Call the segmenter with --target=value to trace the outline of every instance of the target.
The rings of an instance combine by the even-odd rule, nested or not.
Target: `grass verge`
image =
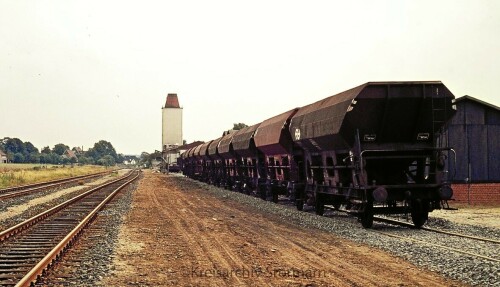
[[[82,166],[44,165],[44,166],[33,164],[0,164],[0,189],[9,187],[29,184],[77,176],[95,173],[107,170],[107,167],[88,165]]]

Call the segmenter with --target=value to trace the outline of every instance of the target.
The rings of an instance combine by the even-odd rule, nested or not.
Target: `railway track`
[[[418,239],[408,235],[409,234],[399,235],[393,233],[376,230],[372,231],[386,236],[400,239],[401,240],[431,246],[466,255],[473,257],[479,258],[490,261],[500,263],[500,259],[498,256],[498,248],[494,254],[490,253],[487,255],[480,254],[475,251],[471,251],[450,247],[450,242],[444,242],[440,244],[434,243],[424,239]],[[467,236],[462,238],[468,238]]]
[[[132,172],[124,176],[90,190],[4,231],[0,232],[0,286],[28,286],[37,280],[40,275],[58,259],[62,256],[63,252],[72,245],[78,236],[83,230],[95,217],[100,210],[123,188],[135,180],[138,176],[138,172]]]
[[[415,232],[404,232],[404,230],[400,230],[387,228],[383,231],[375,229],[371,231],[384,235],[405,241],[438,248],[494,262],[500,263],[500,241],[494,239],[468,235],[432,228],[423,227],[423,228],[412,230]],[[413,224],[411,224],[392,219],[376,217],[375,220],[381,222],[389,223],[390,224],[414,228]],[[436,236],[428,236],[430,233],[439,233],[440,235],[436,241]],[[457,241],[462,241],[459,248],[453,247]],[[467,242],[466,247],[465,248],[463,242]]]
[[[0,189],[0,200],[3,200],[20,196],[32,193],[39,192],[51,188],[53,188],[83,180],[86,180],[101,176],[111,172],[106,170],[106,172],[102,172],[94,174],[79,176],[51,181],[43,182],[27,185],[12,187],[10,188]]]
[[[390,224],[388,227],[382,227],[383,231],[379,229],[370,229],[370,231],[386,236],[409,242],[413,244],[418,244],[446,250],[494,262],[500,262],[500,253],[499,240],[447,231],[434,228],[422,227],[418,229],[412,224],[388,218],[375,216],[374,221]],[[452,247],[457,240],[466,241],[470,243],[467,248],[456,248]],[[436,236],[428,236],[428,233],[437,233],[442,234],[436,243]],[[392,227],[395,225],[411,228],[411,230],[405,229],[396,229]],[[335,210],[332,206],[324,206],[330,209]],[[343,210],[337,210],[339,212],[350,213]]]
[[[493,239],[489,238],[474,236],[463,234],[458,233],[449,231],[441,230],[433,228],[424,227],[419,228],[426,231],[444,234],[458,237],[463,238],[471,239],[479,241],[488,242],[496,244],[500,244],[500,240]],[[398,225],[411,228],[416,228],[413,224],[392,219],[379,217],[375,217],[374,220],[391,224]]]
[[[443,243],[442,247],[459,253],[462,253],[481,258],[496,262],[500,262],[500,257],[496,255],[500,254],[500,240],[491,238],[469,235],[450,231],[427,227],[416,228],[414,224],[384,217],[374,216],[374,221],[405,227],[416,230],[442,234],[451,237],[456,237],[460,239],[469,240],[472,242],[480,242],[486,244],[491,244],[491,246],[499,252],[494,253],[492,257],[485,256],[471,252],[467,252],[459,249],[450,248]],[[415,238],[407,238],[407,237],[374,230],[385,235],[416,242],[426,242]],[[288,199],[281,199],[278,203],[295,210],[295,204]],[[336,208],[330,205],[325,205],[324,208],[341,213],[350,214],[354,217],[351,212],[341,209]],[[401,229],[397,232],[403,232],[408,229]],[[438,244],[432,244],[430,245],[441,246]],[[367,230],[373,230],[372,228]]]
[[[419,230],[423,230],[431,232],[444,234],[458,237],[471,239],[479,241],[488,242],[496,244],[500,244],[500,240],[490,238],[475,236],[454,232],[443,230],[438,230],[440,229],[425,227],[419,227]],[[374,216],[374,221],[381,222],[404,227],[412,228],[412,229],[416,228],[414,224],[393,219],[382,217]],[[350,214],[350,212],[340,209],[336,209],[335,207],[326,205],[325,208],[345,213]]]

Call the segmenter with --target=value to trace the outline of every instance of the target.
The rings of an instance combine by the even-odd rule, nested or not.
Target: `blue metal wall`
[[[467,178],[470,182],[500,182],[500,112],[499,108],[470,97],[467,96],[457,99],[457,112],[448,125],[446,130],[440,139],[456,150],[457,156],[456,166],[454,166],[454,160],[449,157],[450,175],[450,179],[455,182],[467,182]]]

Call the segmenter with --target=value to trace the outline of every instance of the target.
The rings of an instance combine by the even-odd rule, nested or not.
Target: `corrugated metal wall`
[[[500,182],[500,111],[492,106],[486,105],[468,98],[457,101],[457,112],[449,124],[445,133],[441,139],[456,151],[457,155],[457,164],[454,168],[453,160],[449,158],[450,174],[450,179],[455,182],[465,182],[468,177],[471,182]]]

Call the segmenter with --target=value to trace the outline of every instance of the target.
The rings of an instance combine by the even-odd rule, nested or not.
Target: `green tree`
[[[74,164],[78,162],[78,159],[74,157],[71,157],[69,160],[71,164]]]
[[[84,156],[80,156],[78,160],[79,164],[84,165],[89,164],[93,164],[95,163],[93,159],[94,158]]]
[[[38,154],[39,152],[39,150],[30,142],[25,142],[24,144],[26,153],[29,154],[34,154],[32,153]]]
[[[117,156],[116,163],[123,163],[124,159],[125,161],[125,156],[122,154],[118,154]]]
[[[139,165],[142,165],[148,168],[152,166],[152,162],[157,156],[161,156],[161,153],[154,153],[142,152],[139,161]]]
[[[62,163],[62,156],[59,155],[55,153],[52,153],[48,156],[50,156],[50,160],[52,164],[58,164]]]
[[[43,153],[41,153],[39,157],[39,159],[40,163],[45,164],[51,164],[52,162],[52,158],[50,154],[49,152],[49,154]]]
[[[36,163],[40,163],[41,154],[40,153],[36,153],[34,152],[29,154],[28,158],[25,159],[25,162]]]
[[[109,155],[113,157],[114,162],[118,161],[118,156],[113,146],[110,142],[104,140],[100,140],[100,141],[94,144],[93,148],[91,148],[86,152],[85,156],[90,157],[92,157],[96,162],[100,159],[107,155]]]
[[[8,156],[8,158],[14,162],[19,163],[30,162],[37,163],[39,160],[39,156],[38,158],[39,153],[38,149],[30,142],[24,142],[17,138],[11,138],[5,137],[1,142],[1,148],[5,151]]]
[[[249,126],[243,123],[235,123],[234,122],[233,127],[232,129],[234,130],[238,130],[242,129],[246,127],[247,127]]]
[[[106,155],[97,161],[97,164],[105,166],[111,166],[115,165],[115,159],[110,155]]]
[[[14,154],[13,162],[16,163],[23,163],[25,160],[25,158],[23,154],[18,152]]]
[[[63,155],[66,150],[69,149],[69,146],[65,145],[61,143],[57,144],[56,144],[52,150],[52,152],[58,155]]]
[[[64,164],[65,165],[70,163],[70,159],[66,157],[62,157],[62,164]]]
[[[50,154],[51,152],[51,150],[49,146],[44,147],[41,151],[41,153],[46,154]]]
[[[6,140],[4,142],[4,149],[6,153],[11,153],[13,154],[20,153],[24,155],[26,151],[25,144],[20,139],[16,138],[6,138]]]

